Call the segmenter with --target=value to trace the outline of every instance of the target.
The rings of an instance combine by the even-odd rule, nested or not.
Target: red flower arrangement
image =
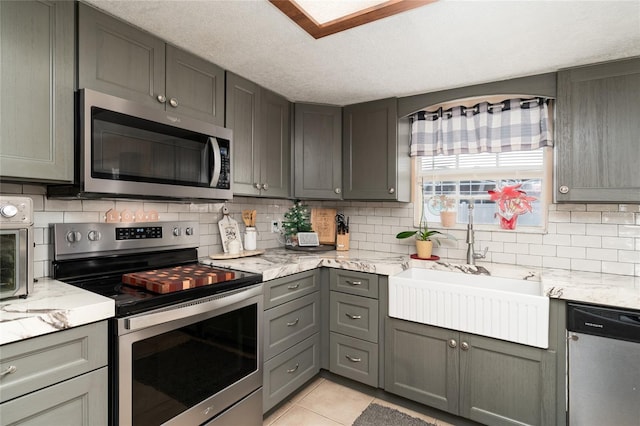
[[[525,191],[519,189],[522,184],[499,187],[488,192],[492,201],[497,201],[499,211],[495,214],[500,217],[500,225],[503,229],[507,229],[511,230],[515,229],[517,217],[528,212],[532,212],[532,207],[531,202],[536,200],[537,197],[527,196]]]

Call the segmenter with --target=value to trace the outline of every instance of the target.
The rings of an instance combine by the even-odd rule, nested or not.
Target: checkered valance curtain
[[[467,154],[486,152],[500,152],[533,150],[546,146],[554,146],[548,122],[549,118],[548,101],[542,98],[506,100],[498,104],[480,103],[472,107],[455,107],[444,111],[440,109],[432,112],[421,111],[412,115],[411,148],[411,156],[425,156]]]

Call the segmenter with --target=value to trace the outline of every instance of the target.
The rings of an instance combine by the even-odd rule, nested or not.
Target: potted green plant
[[[434,235],[446,235],[436,230],[429,230],[427,223],[421,220],[417,230],[412,230],[399,232],[396,236],[397,239],[405,239],[416,235],[416,248],[418,257],[424,259],[428,259],[432,257],[433,244],[440,245],[440,240]]]
[[[311,232],[312,228],[310,220],[310,209],[300,201],[296,200],[291,208],[284,215],[284,219],[282,223],[282,227],[285,237],[286,245],[297,246],[297,236],[298,232]]]

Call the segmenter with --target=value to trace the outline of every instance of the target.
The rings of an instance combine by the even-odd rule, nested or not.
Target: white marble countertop
[[[34,285],[34,292],[24,299],[20,298],[10,299],[0,301],[0,345],[46,334],[110,318],[115,315],[115,304],[113,300],[68,284],[48,278],[40,278]]]
[[[553,269],[545,269],[502,264],[478,263],[479,268],[455,262],[447,262],[445,258],[435,262],[412,259],[408,256],[389,253],[355,250],[346,251],[306,252],[282,249],[268,249],[264,254],[257,256],[223,260],[201,259],[204,263],[262,274],[265,281],[320,267],[330,267],[386,275],[393,275],[411,267],[415,267],[465,273],[485,273],[484,268],[493,276],[541,281],[544,293],[548,297],[574,301],[640,310],[640,277]]]

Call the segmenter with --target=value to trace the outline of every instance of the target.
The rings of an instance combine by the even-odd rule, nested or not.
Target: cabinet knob
[[[462,342],[460,346],[463,351],[468,351],[470,349],[470,345],[466,342]]]
[[[269,189],[269,185],[267,183],[263,183],[265,184],[262,184],[262,190],[268,191],[267,190]]]
[[[450,339],[448,342],[448,346],[452,348],[456,348],[457,346],[457,341],[454,339]]]
[[[177,99],[173,98],[172,97],[169,101],[170,106],[174,107],[175,109],[178,105],[178,103]]]
[[[395,192],[395,188],[392,187],[388,189],[389,194],[394,194]]]
[[[335,188],[334,191],[336,194],[340,194],[341,192],[341,188]]]
[[[256,189],[260,190],[261,188],[261,184],[259,183],[254,183],[253,185]]]
[[[165,96],[160,94],[159,96],[158,94],[156,98],[159,103],[163,103],[163,105],[166,101],[166,97]]]
[[[563,185],[559,187],[559,192],[562,194],[567,194],[569,191],[569,187],[564,185]]]

